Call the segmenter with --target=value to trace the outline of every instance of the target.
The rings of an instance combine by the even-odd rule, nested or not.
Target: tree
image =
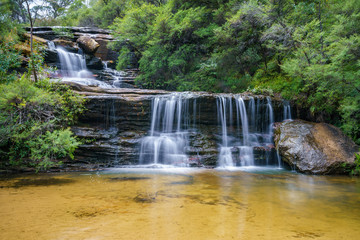
[[[37,73],[36,68],[34,62],[34,58],[33,43],[33,20],[28,0],[25,0],[25,2],[27,9],[28,14],[30,23],[30,49],[31,47],[30,61],[29,66],[30,64],[32,65],[31,67],[34,75],[34,79],[36,83],[38,79],[37,77]]]
[[[75,0],[43,0],[45,3],[45,8],[47,12],[47,15],[53,17],[51,18],[55,19],[62,15],[71,4],[74,3]]]

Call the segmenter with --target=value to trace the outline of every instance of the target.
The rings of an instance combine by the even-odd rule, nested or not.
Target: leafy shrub
[[[16,73],[14,69],[20,66],[20,54],[14,49],[16,41],[13,36],[9,35],[7,38],[1,39],[0,37],[0,84],[3,83],[8,83],[16,79]]]
[[[84,101],[81,97],[72,92],[68,87],[51,83],[46,80],[42,80],[35,83],[24,75],[21,78],[10,83],[0,85],[0,155],[2,160],[13,166],[31,166],[41,170],[56,165],[55,159],[67,157],[73,158],[74,149],[79,145],[79,141],[73,137],[70,130],[65,127],[75,122],[76,118],[84,109],[83,105]]]
[[[29,157],[32,161],[31,165],[35,166],[38,169],[47,169],[54,166],[61,164],[62,163],[55,160],[64,158],[68,156],[72,159],[75,158],[73,154],[75,150],[80,143],[77,139],[72,136],[74,134],[68,129],[64,130],[55,130],[52,132],[47,131],[46,133],[34,139],[29,139],[28,143],[30,151]]]

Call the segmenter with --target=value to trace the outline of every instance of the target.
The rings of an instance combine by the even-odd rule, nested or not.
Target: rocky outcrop
[[[98,43],[93,39],[89,36],[82,36],[78,38],[76,42],[78,43],[80,47],[84,50],[85,53],[90,54],[94,54],[99,47],[100,47],[99,43]]]
[[[72,52],[77,52],[78,50],[78,48],[75,42],[63,39],[57,39],[59,38],[55,39],[52,41],[56,44],[54,45],[58,45],[62,46],[68,50]]]
[[[91,52],[94,56],[99,58],[103,61],[117,61],[118,53],[112,50],[108,46],[108,44],[116,40],[114,38],[111,34],[111,31],[104,29],[95,28],[89,27],[70,27],[50,26],[45,27],[33,27],[33,34],[38,37],[47,41],[60,41],[56,44],[66,47],[69,51],[68,47],[74,47],[73,45],[69,45],[69,41],[76,45],[77,40],[85,36],[88,37],[97,42],[98,46],[95,52]],[[26,31],[30,31],[30,28],[25,28]],[[65,36],[63,36],[62,32],[65,32]]]
[[[33,35],[32,37],[34,42],[41,44],[46,44],[47,42],[47,40],[43,38]],[[30,41],[31,35],[30,33],[25,33],[22,35]]]
[[[313,123],[300,120],[296,120],[294,121],[289,121],[278,124],[275,131],[275,145],[282,157],[282,160],[295,167],[299,172],[314,174],[338,174],[345,173],[344,165],[350,166],[354,164],[355,154],[360,148],[349,138],[342,133],[341,130],[334,126],[323,123]]]

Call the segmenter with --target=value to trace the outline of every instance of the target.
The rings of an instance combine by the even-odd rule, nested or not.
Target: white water
[[[91,72],[87,70],[85,58],[83,55],[68,52],[65,48],[59,46],[55,48],[57,52],[60,60],[61,68],[60,72],[63,77],[76,78],[92,78],[92,74]]]
[[[283,104],[283,108],[284,110],[283,115],[283,119],[286,120],[290,120],[292,119],[291,112],[291,107],[289,101],[284,101]]]
[[[227,133],[228,123],[229,122],[230,127],[233,123],[232,119],[228,121],[227,119],[227,112],[229,112],[230,117],[228,118],[232,118],[232,104],[231,97],[229,96],[219,96],[217,103],[218,115],[218,119],[219,117],[222,131],[222,143],[220,147],[219,161],[218,164],[221,167],[227,166],[229,167],[234,166],[234,164],[232,158],[231,148],[227,145],[229,141]]]
[[[56,47],[53,42],[49,41],[48,44],[49,49],[57,51],[60,63],[60,68],[59,73],[62,81],[69,82],[74,82],[83,85],[90,86],[94,86],[104,88],[112,88],[112,86],[103,82],[96,80],[91,72],[87,69],[86,65],[86,61],[84,55],[75,53],[71,53],[64,48],[60,46]]]
[[[188,158],[185,152],[188,145],[188,131],[190,126],[189,103],[189,99],[190,95],[186,93],[175,93],[170,95],[155,97],[152,104],[152,111],[151,126],[149,136],[143,138],[141,142],[140,157],[140,164],[162,164],[180,166],[188,166]]]
[[[255,161],[254,149],[263,149],[265,162],[261,163],[267,165],[277,165],[280,169],[281,165],[281,160],[278,151],[274,155],[272,149],[274,148],[273,139],[273,125],[275,121],[274,111],[270,97],[267,97],[265,100],[257,99],[250,97],[246,104],[243,98],[238,95],[234,97],[222,95],[218,97],[217,104],[219,124],[221,125],[221,141],[218,165],[220,167],[227,167],[225,168],[236,166],[257,166],[260,164]],[[291,110],[289,104],[284,103],[284,108],[287,112],[283,114],[283,119],[277,119],[280,121],[291,118]],[[234,133],[234,117],[232,113],[234,108],[236,112],[236,123],[237,129]],[[277,164],[271,161],[274,156],[277,160]]]
[[[270,98],[255,98],[251,97],[246,101],[241,95],[219,95],[216,102],[218,114],[218,121],[220,126],[218,168],[262,166],[281,168],[281,160],[279,155],[274,147],[273,138],[273,127],[274,121],[283,121],[283,113],[275,115],[271,100]],[[150,166],[179,166],[183,167],[189,165],[190,160],[186,153],[189,149],[189,133],[196,128],[196,123],[200,116],[200,111],[201,105],[197,103],[193,95],[186,93],[175,93],[170,95],[154,97],[152,104],[151,124],[148,135],[142,139],[140,153],[140,164]]]
[[[122,71],[118,71],[114,69],[108,67],[108,62],[105,61],[103,62],[104,66],[104,72],[110,76],[112,80],[110,83],[113,87],[117,88],[121,88],[123,83],[123,78],[125,73]]]

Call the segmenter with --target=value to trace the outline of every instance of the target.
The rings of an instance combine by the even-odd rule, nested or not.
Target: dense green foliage
[[[262,91],[279,92],[284,97],[295,101],[302,106],[310,109],[318,121],[325,121],[341,126],[344,131],[359,143],[360,135],[360,35],[360,2],[356,0],[343,1],[337,0],[252,0],[248,1],[236,0],[211,0],[205,1],[179,0],[148,1],[144,0],[94,0],[90,6],[81,7],[76,10],[70,7],[68,14],[63,19],[68,22],[111,28],[121,43],[118,47],[120,54],[118,68],[134,67],[134,59],[138,60],[141,75],[137,78],[137,83],[146,88],[159,88],[173,90],[201,90],[219,92]]]
[[[56,164],[55,160],[68,156],[73,158],[73,153],[79,142],[73,137],[71,132],[66,128],[69,124],[73,123],[77,115],[83,111],[83,100],[74,94],[71,90],[64,86],[48,82],[45,78],[36,83],[33,82],[24,76],[7,84],[0,85],[0,147],[1,159],[5,160],[6,165],[9,161],[11,165],[30,166],[40,169],[45,169]]]
[[[20,48],[29,49],[28,43],[20,42],[17,30],[19,26],[9,18],[0,18],[1,23],[0,28],[0,168],[15,167],[33,167],[40,171],[61,163],[61,160],[68,157],[73,158],[75,149],[80,143],[73,135],[68,126],[74,123],[84,109],[84,100],[72,91],[67,86],[49,82],[42,68],[43,64],[41,49],[34,45],[34,52],[29,56],[20,54]],[[10,16],[11,4],[0,5],[1,16]],[[40,77],[35,81],[32,75],[35,70]],[[27,68],[19,68],[22,61],[27,64]]]

